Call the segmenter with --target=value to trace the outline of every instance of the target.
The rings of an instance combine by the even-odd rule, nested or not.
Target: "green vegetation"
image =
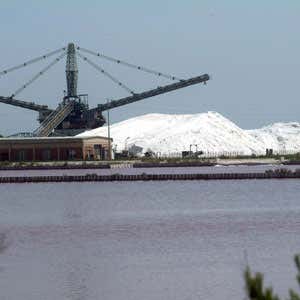
[[[246,287],[246,291],[247,295],[250,300],[280,300],[279,296],[274,293],[272,287],[264,287],[264,277],[262,273],[257,273],[253,275],[252,274],[249,267],[247,267],[246,272],[245,270],[244,276]],[[300,255],[296,255],[294,259],[297,270],[296,280],[297,280],[299,286],[300,288]],[[291,288],[289,291],[289,296],[286,300],[300,300],[300,295],[293,290]]]
[[[7,247],[6,242],[6,235],[4,233],[0,233],[0,254],[4,252]]]
[[[297,154],[285,155],[285,159],[286,159],[292,162],[295,161],[300,161],[300,153],[295,153]]]

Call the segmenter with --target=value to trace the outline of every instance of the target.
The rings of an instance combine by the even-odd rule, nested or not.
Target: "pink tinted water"
[[[300,250],[300,203],[299,199],[300,185],[299,180],[272,180],[254,181],[179,182],[83,183],[0,185],[0,245],[0,293],[3,300],[98,299],[112,300],[119,299],[174,300],[191,299],[244,299],[242,274],[247,261],[254,269],[265,272],[267,282],[272,281],[276,290],[281,295],[287,295],[289,287],[296,287],[295,274],[292,256]]]

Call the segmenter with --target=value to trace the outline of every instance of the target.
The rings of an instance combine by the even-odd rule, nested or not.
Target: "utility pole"
[[[127,137],[125,140],[124,146],[124,150],[127,151],[128,150],[128,146],[127,142],[130,137]]]
[[[110,162],[111,158],[111,146],[110,131],[110,117],[109,108],[107,111],[107,123],[108,127],[107,125],[108,133],[108,159]],[[109,98],[108,100],[107,98],[107,105],[110,101]]]

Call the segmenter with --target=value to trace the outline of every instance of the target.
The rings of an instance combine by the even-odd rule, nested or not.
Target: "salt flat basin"
[[[287,288],[296,287],[293,255],[299,251],[300,209],[299,200],[300,182],[296,180],[282,181],[246,181],[223,182],[161,182],[101,183],[25,184],[20,185],[8,184],[0,185],[0,232],[5,244],[0,255],[0,289],[2,299],[16,300],[21,298],[34,300],[47,299],[149,299],[240,299],[244,298],[242,275],[247,259],[253,268],[267,273],[267,282],[273,281],[277,292],[281,295],[287,295]]]

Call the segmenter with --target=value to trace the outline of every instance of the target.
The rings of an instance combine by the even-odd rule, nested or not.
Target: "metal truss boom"
[[[0,96],[0,102],[3,103],[23,108],[40,112],[43,111],[47,113],[51,113],[53,111],[46,105],[40,105],[33,102],[20,100],[14,99],[10,97],[6,97]]]
[[[206,74],[199,76],[195,77],[185,80],[154,89],[150,90],[117,100],[113,100],[105,104],[99,104],[97,108],[89,110],[92,111],[94,110],[103,111],[125,105],[145,99],[169,92],[189,86],[201,83],[206,83],[210,78],[208,74]]]
[[[79,47],[73,43],[69,43],[67,46],[27,61],[24,63],[0,72],[0,77],[9,73],[53,56],[52,61],[47,61],[42,69],[18,89],[9,97],[0,96],[0,102],[22,108],[33,110],[39,113],[38,121],[40,122],[40,127],[33,133],[37,136],[47,136],[52,134],[59,135],[74,135],[85,130],[96,128],[103,126],[106,121],[103,115],[103,111],[105,111],[173,91],[201,83],[206,83],[211,77],[207,74],[187,79],[183,79],[161,72],[128,62],[83,48]],[[66,55],[66,70],[67,92],[64,90],[64,97],[55,110],[51,109],[46,105],[40,105],[33,102],[14,99],[16,96],[33,83],[53,66],[59,62]],[[89,106],[87,94],[77,94],[78,76],[77,58],[83,61],[108,78],[121,88],[127,91],[130,95],[116,100],[112,100],[89,109]],[[107,71],[99,64],[95,63],[93,57],[97,57],[121,65],[140,71],[171,80],[173,83],[162,86],[141,92],[136,92]]]

